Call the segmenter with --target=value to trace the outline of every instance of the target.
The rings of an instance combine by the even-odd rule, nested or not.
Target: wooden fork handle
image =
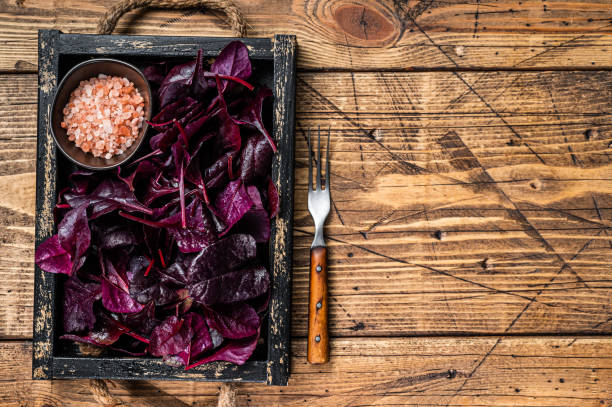
[[[313,247],[310,252],[310,280],[309,303],[309,320],[307,350],[307,359],[309,363],[316,364],[326,363],[329,359],[328,315],[327,276],[327,249],[324,247]]]

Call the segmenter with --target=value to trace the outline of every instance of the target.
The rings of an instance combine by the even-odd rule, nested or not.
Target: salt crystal
[[[121,154],[134,143],[135,139],[139,136],[138,131],[144,119],[144,112],[141,95],[126,78],[112,77],[103,74],[86,81],[81,81],[78,88],[71,93],[68,104],[64,108],[64,127],[70,140],[86,152],[109,159],[115,154]]]

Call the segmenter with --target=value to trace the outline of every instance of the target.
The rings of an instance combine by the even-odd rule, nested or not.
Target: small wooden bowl
[[[144,140],[148,125],[146,121],[150,120],[152,112],[152,99],[150,85],[140,70],[130,64],[119,60],[106,58],[99,58],[85,61],[73,67],[64,77],[58,86],[52,105],[51,118],[51,132],[58,148],[68,159],[80,166],[93,170],[107,170],[118,166],[129,160],[136,152]],[[78,87],[80,82],[97,76],[101,73],[110,76],[124,77],[133,83],[144,100],[145,121],[142,126],[138,137],[135,142],[120,155],[116,155],[108,159],[101,157],[95,157],[90,153],[86,153],[76,146],[74,142],[69,140],[65,129],[60,126],[64,116],[63,111],[73,90]]]

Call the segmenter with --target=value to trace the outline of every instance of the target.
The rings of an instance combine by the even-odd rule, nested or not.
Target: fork
[[[328,314],[327,281],[327,251],[324,239],[324,224],[330,210],[330,193],[329,150],[330,130],[328,130],[325,174],[325,190],[321,185],[321,133],[319,125],[318,132],[318,142],[316,162],[317,169],[315,190],[312,186],[312,165],[310,128],[308,132],[309,166],[308,177],[308,209],[313,219],[315,226],[315,233],[310,252],[310,281],[309,304],[309,317],[307,351],[307,359],[309,363],[316,364],[326,363],[329,359],[329,341],[327,324]]]

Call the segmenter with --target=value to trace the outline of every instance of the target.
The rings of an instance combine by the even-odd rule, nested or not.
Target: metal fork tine
[[[330,173],[329,168],[329,159],[330,139],[330,134],[331,130],[329,126],[328,131],[327,143],[326,156],[325,177],[325,188],[328,192],[329,190]]]
[[[313,156],[312,158],[311,139],[311,132],[309,128],[308,131],[308,191],[312,191],[312,162]]]
[[[317,190],[321,190],[321,156],[320,145],[321,137],[320,130],[320,126],[319,124],[318,131],[318,136],[317,157],[317,165],[316,184],[316,188]]]

